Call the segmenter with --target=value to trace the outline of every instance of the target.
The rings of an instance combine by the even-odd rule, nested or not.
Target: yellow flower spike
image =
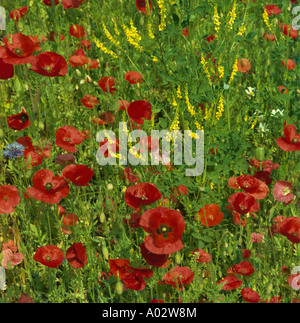
[[[218,35],[221,23],[220,22],[220,17],[218,13],[217,6],[216,4],[214,7],[214,13],[213,20],[215,28],[215,37],[218,38]]]
[[[166,11],[167,11],[165,5],[164,0],[157,0],[160,11],[160,23],[158,27],[159,31],[163,31],[166,27],[166,16],[167,18]]]
[[[120,42],[114,39],[108,30],[105,24],[104,23],[103,21],[102,23],[102,27],[104,32],[106,36],[114,45],[118,47],[120,44]]]
[[[219,102],[219,104],[217,108],[216,116],[216,120],[219,120],[222,116],[224,109],[223,99],[223,95],[221,95]]]
[[[232,30],[233,29],[233,25],[235,20],[237,16],[236,11],[236,2],[235,2],[232,9],[229,14],[230,18],[227,24],[229,28],[229,30]]]
[[[228,82],[229,86],[232,82],[238,71],[238,66],[237,62],[238,64],[238,59],[236,58],[234,63],[232,72],[230,77],[229,84]]]

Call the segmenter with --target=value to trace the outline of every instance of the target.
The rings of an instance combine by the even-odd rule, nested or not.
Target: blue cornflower
[[[23,156],[23,152],[25,149],[26,148],[22,145],[18,143],[11,143],[13,144],[8,144],[3,151],[3,155],[8,158],[13,159],[18,158],[16,157],[21,157]]]

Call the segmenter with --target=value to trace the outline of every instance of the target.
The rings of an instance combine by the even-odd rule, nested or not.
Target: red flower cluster
[[[144,290],[146,286],[145,278],[151,278],[154,272],[150,269],[141,267],[135,268],[129,265],[130,261],[126,259],[110,259],[109,262],[110,270],[110,274],[112,274],[119,279],[122,280],[125,286],[130,289],[138,291]]]
[[[58,268],[63,262],[65,258],[64,252],[58,247],[54,245],[48,245],[46,246],[42,246],[37,249],[32,259],[48,267],[53,268]],[[83,267],[87,262],[87,256],[85,247],[80,243],[74,243],[66,250],[66,258],[68,262],[73,268],[78,269]]]

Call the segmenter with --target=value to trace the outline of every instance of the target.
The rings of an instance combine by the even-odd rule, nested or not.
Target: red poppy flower
[[[234,224],[237,225],[241,225],[242,227],[246,226],[247,222],[248,222],[248,218],[247,217],[244,219],[242,218],[240,213],[239,213],[234,210],[232,212],[233,217],[232,219]]]
[[[37,249],[32,259],[48,267],[52,268],[56,268],[61,265],[64,260],[65,257],[63,252],[61,249],[54,245],[48,245],[46,246],[42,246]]]
[[[179,186],[173,188],[173,191],[175,195],[180,196],[184,196],[188,194],[188,189],[187,187],[183,185],[179,185]]]
[[[76,25],[71,25],[69,29],[69,31],[70,35],[75,37],[79,39],[79,38],[83,38],[85,35],[85,31],[83,27],[79,25],[75,24]]]
[[[35,57],[35,59],[32,63],[32,65],[31,70],[41,75],[51,77],[61,76],[65,76],[67,74],[68,70],[68,66],[66,61],[63,56],[60,55],[54,52],[43,52],[41,53]]]
[[[243,192],[239,192],[231,195],[228,200],[231,206],[230,208],[228,205],[228,208],[232,209],[239,213],[240,214],[245,214],[249,213],[256,212],[259,210],[259,204],[252,195]]]
[[[254,269],[251,263],[247,261],[243,261],[233,266],[234,271],[239,274],[245,276],[250,276],[254,273]]]
[[[128,183],[135,183],[139,181],[140,179],[138,174],[134,173],[133,172],[131,168],[130,167],[127,167],[124,169],[124,173],[122,179],[126,179],[130,182]]]
[[[130,84],[132,84],[142,83],[142,75],[138,72],[130,71],[126,73],[124,77],[126,81],[127,80]]]
[[[21,296],[18,300],[17,303],[34,303],[34,302],[31,298],[31,297],[27,295],[24,293],[23,292]]]
[[[141,243],[140,245],[141,253],[146,262],[150,265],[156,267],[160,267],[164,265],[167,261],[168,259],[168,255],[166,254],[155,254],[151,252],[146,248],[145,243]]]
[[[265,182],[268,186],[269,185],[271,184],[273,180],[271,176],[271,173],[267,171],[257,171],[253,176],[261,181]]]
[[[73,226],[78,220],[78,216],[76,214],[72,213],[67,213],[69,214],[63,215],[62,221],[63,225],[68,227],[69,226]]]
[[[42,162],[44,158],[44,153],[43,155],[42,150],[32,145],[31,145],[27,147],[23,153],[23,156],[25,160],[25,164],[27,165],[27,168],[29,168],[40,165]]]
[[[237,177],[233,176],[234,177],[230,177],[228,180],[228,186],[231,188],[236,189],[240,189],[240,187],[237,181]]]
[[[116,91],[116,86],[115,81],[116,81],[114,77],[102,77],[98,83],[98,84],[102,90],[113,95],[113,92]]]
[[[18,191],[16,187],[11,185],[3,185],[1,186],[0,187],[0,213],[3,214],[9,214],[15,212],[14,208],[18,205],[20,201],[20,197]]]
[[[63,0],[62,3],[62,7],[63,5],[64,9],[77,8],[81,5],[81,3],[85,2],[87,0]]]
[[[161,192],[157,189],[155,185],[150,183],[138,183],[134,185],[127,188],[125,192],[125,201],[128,206],[136,209],[142,206],[149,205],[155,202],[161,198],[162,196]]]
[[[47,6],[58,5],[59,4],[59,0],[43,0],[43,3]]]
[[[271,34],[264,33],[263,36],[264,39],[268,41],[276,41],[276,39],[275,35]]]
[[[33,147],[31,138],[27,136],[23,136],[19,138],[15,141],[18,142],[20,144],[21,144],[26,148],[30,147],[31,146]]]
[[[194,250],[193,249],[192,253],[196,258],[196,262],[203,263],[209,263],[211,261],[211,257],[209,253],[206,252],[202,249],[198,249],[198,248]]]
[[[286,181],[277,181],[274,186],[273,189],[273,195],[275,199],[281,202],[286,202],[284,203],[288,204],[293,200],[294,196],[292,192],[293,192],[293,187],[291,183]]]
[[[59,41],[63,41],[65,38],[66,37],[62,34],[55,34],[55,32],[51,31],[49,34],[49,38],[47,38],[51,41],[55,42],[56,38]]]
[[[122,102],[122,100],[118,100],[119,108],[119,110],[122,110],[127,111],[130,104],[127,100],[123,100]]]
[[[174,266],[168,273],[164,274],[162,282],[159,282],[159,284],[166,284],[174,287],[179,289],[179,291],[182,291],[184,287],[192,282],[194,278],[194,274],[189,267],[186,267]]]
[[[217,282],[217,285],[223,284],[224,282],[226,283],[222,286],[222,290],[223,290],[227,291],[236,289],[240,287],[243,283],[243,281],[235,277],[235,276],[230,275],[222,279]]]
[[[245,58],[241,58],[243,59],[238,60],[237,64],[238,68],[239,71],[243,73],[247,73],[251,68],[251,65],[249,60]]]
[[[88,58],[88,64],[90,65],[86,65],[85,68],[87,70],[93,69],[97,69],[99,66],[99,62],[97,60],[93,60],[90,58]],[[89,81],[87,77],[87,81],[89,84]]]
[[[131,260],[123,259],[110,259],[109,262],[110,269],[110,273],[112,274],[119,279],[122,280],[124,275],[129,272],[130,272],[132,267],[130,265],[129,267],[130,261]]]
[[[85,107],[89,108],[93,108],[99,103],[96,97],[92,95],[85,95],[80,101]]]
[[[279,165],[278,163],[274,163],[270,160],[265,160],[267,161],[262,161],[261,166],[263,167],[263,171],[271,173],[273,169],[276,170],[278,169]]]
[[[68,182],[61,176],[54,176],[53,172],[47,169],[43,169],[36,172],[33,176],[32,180],[33,186],[27,189],[28,194],[34,198],[45,203],[56,204],[60,202],[61,198],[67,197],[69,193],[69,189]]]
[[[66,254],[66,258],[70,265],[71,266],[76,269],[82,268],[87,262],[88,258],[87,257],[86,249],[82,244],[81,242],[79,243],[73,243],[73,245],[67,249]]]
[[[133,270],[130,272],[128,272],[123,275],[122,280],[125,286],[126,287],[133,290],[140,291],[144,290],[146,286],[146,282],[145,282],[144,278],[150,278],[153,276],[153,272],[151,269],[143,268],[130,268]]]
[[[135,101],[130,104],[127,111],[129,116],[135,123],[140,124],[142,125],[144,122],[144,120],[142,119],[151,120],[152,112],[152,107],[150,103],[144,100],[137,100],[139,101]]]
[[[14,75],[14,66],[12,64],[8,64],[4,63],[3,59],[1,57],[0,60],[0,79],[9,79],[13,77]]]
[[[29,116],[23,107],[21,111],[21,112],[17,114],[10,116],[7,117],[7,123],[9,128],[11,129],[20,131],[25,129],[29,127],[31,123],[29,119]]]
[[[29,7],[25,6],[18,9],[15,9],[11,11],[9,16],[11,19],[15,21],[19,21],[19,19],[23,17],[27,14],[28,10],[28,8]]]
[[[107,111],[100,114],[99,117],[93,118],[92,121],[94,124],[103,125],[109,124],[113,124],[114,120],[114,116],[111,112]]]
[[[296,62],[295,62],[291,59],[283,59],[282,58],[281,63],[286,69],[287,66],[288,70],[293,70],[295,68],[296,64]]]
[[[84,39],[77,45],[77,46],[86,50],[88,50],[92,48],[92,44],[90,40]]]
[[[124,218],[123,217],[123,222],[126,224],[131,226],[132,228],[136,228],[140,227],[139,223],[140,219],[140,215],[138,213],[134,213],[130,215],[130,219]]]
[[[296,243],[300,243],[300,218],[294,217],[291,217],[284,219],[282,222],[278,223],[278,227],[279,231],[280,234],[286,236],[291,242]]]
[[[15,65],[31,63],[36,59],[33,54],[37,49],[37,45],[32,37],[26,36],[19,32],[12,35],[7,36],[2,40],[5,46],[0,47],[0,56],[6,64],[11,64]]]
[[[265,9],[270,17],[272,15],[277,15],[281,13],[282,13],[282,11],[278,6],[271,4],[270,5],[266,5],[265,8]]]
[[[253,196],[256,199],[263,199],[268,195],[269,191],[269,190],[268,186],[264,182],[253,176],[249,175],[242,175],[238,177],[237,178],[237,183],[240,187],[242,189],[246,192]]]
[[[211,35],[207,37],[206,36],[207,44],[210,44],[210,42],[214,42],[215,36],[213,35]]]
[[[64,167],[71,164],[75,164],[75,159],[74,155],[70,154],[60,154],[60,155],[56,157],[56,163]]]
[[[291,287],[295,290],[300,290],[300,275],[297,273],[290,275],[287,277],[287,281],[290,287]],[[300,303],[300,299],[298,299],[298,303]]]
[[[243,258],[247,259],[248,258],[251,256],[251,251],[247,249],[243,249],[243,255],[242,253]]]
[[[241,294],[244,300],[249,303],[258,303],[260,301],[260,297],[258,293],[250,288],[244,288],[241,290]]]
[[[73,67],[81,66],[85,65],[89,63],[89,60],[86,55],[83,49],[78,49],[77,51],[76,49],[73,55],[69,57],[69,64]]]
[[[75,147],[75,145],[79,145],[82,143],[83,139],[79,131],[75,128],[71,126],[63,126],[57,130],[55,134],[56,138],[56,142],[55,142],[57,146],[67,151],[68,152],[73,153],[77,152],[77,147]]]
[[[217,225],[222,221],[224,215],[222,214],[224,213],[219,212],[220,208],[219,206],[215,204],[210,204],[212,205],[205,205],[203,210],[203,208],[201,208],[198,213],[198,214],[200,217],[200,222],[201,222],[203,226],[207,226],[209,227]]]
[[[145,237],[145,247],[151,252],[157,254],[169,254],[174,253],[182,249],[184,246],[181,240],[182,235],[185,229],[185,221],[181,213],[176,210],[172,210],[165,207],[158,207],[156,208],[147,210],[141,217],[139,224],[149,235]]]
[[[189,35],[189,29],[187,25],[184,29],[181,29],[181,33],[186,37],[190,36]]]
[[[285,25],[280,24],[280,29],[282,30],[283,34],[290,37],[294,39],[297,39],[299,34],[297,30],[292,28],[292,26],[288,24],[283,24]]]
[[[100,142],[99,145],[100,148],[99,149],[100,153],[107,158],[115,157],[118,152],[119,152],[120,146],[119,140],[115,138],[106,138]]]
[[[84,165],[78,165],[73,164],[66,166],[62,171],[62,175],[67,179],[71,180],[74,185],[79,186],[89,186],[88,182],[89,182],[94,174],[94,171],[92,170],[88,167]]]
[[[144,14],[147,14],[147,6],[146,1],[148,1],[149,5],[149,11],[151,11],[152,5],[151,0],[137,0],[135,1],[137,9]]]
[[[296,127],[293,125],[286,125],[284,129],[284,137],[279,137],[276,142],[279,147],[280,148],[285,151],[300,151],[300,135],[296,133]]]

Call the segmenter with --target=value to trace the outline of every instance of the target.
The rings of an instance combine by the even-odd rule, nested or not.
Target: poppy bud
[[[273,288],[272,282],[271,285],[270,283],[267,289],[267,293],[270,294],[272,292]]]
[[[44,130],[44,124],[41,120],[38,124],[38,128],[42,130]]]
[[[107,247],[104,246],[102,249],[103,255],[105,259],[109,259],[109,252],[107,248]]]
[[[181,261],[181,257],[180,254],[177,253],[175,256],[175,263],[178,265],[180,265]]]
[[[196,16],[192,14],[190,17],[190,22],[194,22],[196,20]]]
[[[123,293],[123,285],[121,281],[118,281],[116,284],[115,289],[117,294],[120,295]]]
[[[81,74],[80,70],[76,69],[75,71],[78,76],[81,76]]]
[[[109,183],[107,186],[108,191],[109,190],[113,190],[114,187],[113,184]]]
[[[140,19],[140,25],[143,26],[144,26],[144,16],[141,16]]]
[[[265,156],[265,149],[263,147],[259,147],[255,149],[255,157],[258,161],[262,162],[264,160]]]
[[[100,222],[103,223],[104,223],[105,219],[105,214],[102,212],[100,215]]]

